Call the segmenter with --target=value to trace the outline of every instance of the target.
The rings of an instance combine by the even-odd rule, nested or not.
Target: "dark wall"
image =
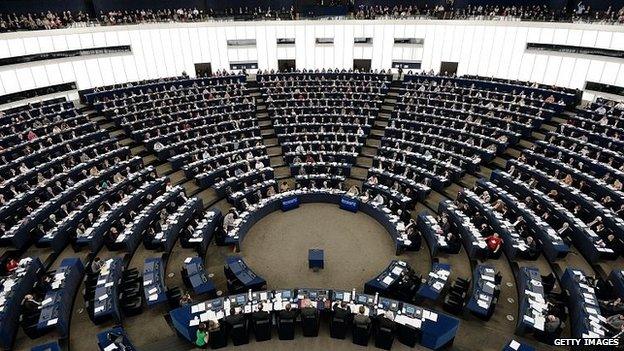
[[[82,0],[0,0],[0,13],[32,13],[52,11],[52,12],[71,11],[77,12],[80,11],[86,12],[87,10],[86,2]]]
[[[156,1],[150,0],[93,0],[93,3],[96,13],[102,11],[106,12],[114,10],[130,10],[153,9],[170,9],[189,8],[206,9],[205,0],[160,0]]]
[[[217,9],[231,8],[248,7],[260,7],[264,8],[271,7],[272,9],[289,8],[295,4],[295,0],[230,0],[226,1],[220,0],[205,0],[206,6],[210,8]]]
[[[206,9],[210,8],[219,10],[228,8],[261,7],[265,8],[269,6],[273,9],[282,8],[282,7],[289,8],[294,4],[294,0],[230,0],[226,1],[220,0],[160,0],[156,1],[152,0],[93,0],[94,6],[97,13],[101,11],[122,10],[159,9],[168,9],[189,8]]]

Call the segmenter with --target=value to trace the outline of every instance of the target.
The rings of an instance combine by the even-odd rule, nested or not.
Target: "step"
[[[359,156],[358,156],[356,160],[357,165],[361,167],[365,167],[368,168],[372,167],[373,160],[371,157]]]
[[[272,128],[272,125],[271,120],[262,120],[261,122],[260,120],[258,124],[260,128]]]
[[[366,146],[374,148],[378,148],[381,144],[381,141],[376,139],[367,139],[366,142]]]
[[[279,156],[271,156],[270,159],[270,167],[274,167],[273,168],[282,166],[286,166],[285,162],[282,156],[281,155]]]
[[[531,134],[533,138],[540,140],[544,140],[546,139],[546,135],[535,131]]]
[[[147,155],[148,156],[143,157],[143,164],[147,166],[148,165],[152,164],[158,161],[157,157],[155,155],[151,154]]]
[[[268,138],[275,137],[276,135],[273,129],[269,129],[271,130],[261,130],[261,136],[264,138]]]
[[[188,181],[186,178],[183,170],[178,170],[180,171],[176,171],[170,174],[168,177],[170,180],[172,185],[177,185],[182,183]]]
[[[192,196],[196,194],[200,189],[200,188],[195,181],[196,180],[189,180],[185,182],[180,185],[185,189],[186,196]]]
[[[268,147],[273,147],[279,145],[278,140],[277,138],[264,138],[263,140],[263,144]]]
[[[351,173],[350,178],[352,178],[364,181],[366,180],[368,173],[368,168],[364,167],[354,166],[351,169]]]
[[[111,130],[116,128],[116,124],[113,122],[106,122],[108,123],[103,123],[99,124],[100,129]]]
[[[118,138],[121,136],[125,136],[125,132],[123,130],[119,129],[120,130],[115,130],[110,132],[109,134],[111,137]]]
[[[164,176],[169,174],[173,172],[172,165],[170,162],[167,162],[163,164],[156,167],[156,172],[158,176]]]
[[[125,138],[120,140],[119,141],[120,145],[123,146],[129,146],[135,144],[135,141],[133,139],[129,138]]]
[[[133,156],[140,155],[147,153],[147,149],[142,145],[141,145],[131,148],[131,153]]]
[[[290,172],[290,168],[287,166],[282,166],[278,167],[275,167],[274,170],[275,178],[278,179],[283,179],[291,176]]]
[[[211,188],[207,188],[200,191],[194,195],[196,197],[201,199],[205,208],[211,207],[213,204],[220,200],[220,198],[217,194],[215,190]]]
[[[365,156],[373,157],[377,155],[377,149],[375,148],[364,146],[362,149],[361,154]]]
[[[282,148],[279,146],[273,146],[271,147],[267,147],[267,154],[271,157],[277,156],[281,156],[282,154]]]

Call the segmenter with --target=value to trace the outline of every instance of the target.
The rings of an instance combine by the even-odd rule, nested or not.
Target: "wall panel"
[[[118,45],[131,45],[132,54],[36,62],[14,66],[0,67],[0,93],[7,93],[54,84],[76,81],[80,89],[107,84],[177,75],[184,71],[194,76],[194,63],[209,62],[214,70],[228,69],[232,61],[257,61],[261,69],[277,69],[277,59],[295,59],[298,68],[318,69],[325,68],[352,68],[353,59],[370,59],[372,69],[388,69],[394,59],[421,60],[423,69],[438,71],[441,61],[458,61],[458,74],[475,74],[525,80],[582,88],[587,80],[620,85],[624,85],[624,69],[622,62],[600,57],[581,57],[568,54],[526,52],[526,42],[552,43],[610,48],[624,51],[624,28],[613,26],[534,23],[463,21],[380,21],[315,21],[180,23],[147,24],[143,26],[128,26],[77,28],[44,32],[0,33],[0,58],[34,53]],[[256,47],[227,48],[227,39],[256,39]],[[394,39],[399,37],[424,38],[424,46],[394,45]],[[373,45],[353,45],[354,37],[372,37]],[[295,38],[295,45],[277,47],[276,38]],[[334,38],[334,45],[317,45],[315,40],[322,37]]]

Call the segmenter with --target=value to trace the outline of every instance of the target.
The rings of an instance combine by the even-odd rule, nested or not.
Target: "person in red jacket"
[[[488,236],[485,240],[488,247],[490,251],[491,255],[493,255],[497,254],[500,249],[502,245],[503,241],[496,232],[492,235]]]
[[[6,271],[9,273],[14,271],[18,267],[19,263],[14,259],[10,259],[6,264]]]

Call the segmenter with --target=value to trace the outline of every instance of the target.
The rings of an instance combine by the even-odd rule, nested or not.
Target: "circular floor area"
[[[251,228],[241,246],[241,254],[252,269],[258,274],[267,280],[268,288],[322,287],[342,289],[363,289],[363,284],[378,274],[395,258],[395,245],[387,231],[374,219],[363,213],[353,213],[339,209],[337,205],[331,204],[314,203],[303,205],[297,209],[286,212],[277,211],[265,217]],[[307,256],[309,248],[322,248],[325,252],[325,268],[316,273],[308,268]],[[402,254],[400,259],[407,260],[410,254]]]

